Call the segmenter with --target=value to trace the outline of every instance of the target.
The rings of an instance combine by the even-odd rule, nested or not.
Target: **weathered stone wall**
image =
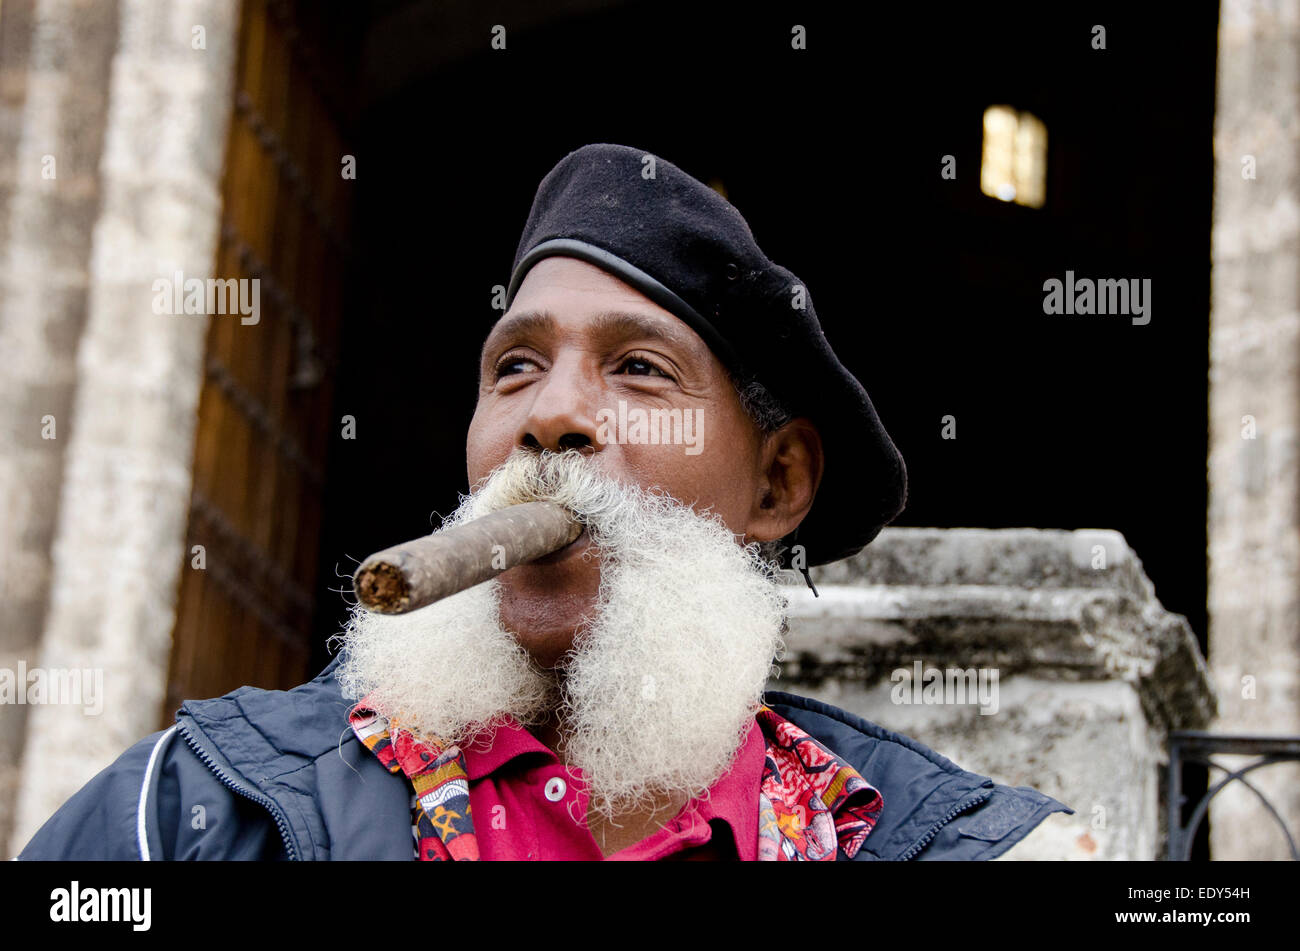
[[[77,345],[85,320],[93,226],[99,208],[99,160],[106,114],[109,70],[116,39],[117,3],[113,0],[6,0],[0,7],[0,274],[0,538],[0,669],[16,671],[20,659],[35,665],[50,590],[51,546],[57,519],[65,451],[72,435]],[[0,703],[0,848],[10,836],[29,706]]]
[[[90,716],[83,705],[63,703],[28,707],[26,749],[42,751],[24,760],[10,849],[14,853],[56,808],[126,747],[154,730],[163,695],[190,494],[194,428],[208,318],[154,314],[152,281],[181,270],[186,276],[210,277],[219,233],[221,172],[233,93],[238,7],[236,0],[119,0],[117,19],[86,33],[80,23],[61,41],[60,64],[66,70],[111,51],[111,71],[99,82],[108,99],[102,147],[72,167],[100,182],[95,216],[66,221],[56,205],[35,211],[31,225],[48,233],[77,232],[89,250],[84,329],[76,345],[75,386],[67,428],[60,419],[60,439],[66,446],[52,554],[49,606],[38,655],[31,640],[23,648],[29,667],[102,670],[102,713]],[[38,246],[23,264],[59,270],[66,264],[57,247]],[[56,293],[49,298],[19,284],[34,313],[61,299]],[[204,29],[201,48],[192,41],[199,26]],[[100,3],[64,5],[98,11]]]
[[[1300,734],[1300,471],[1297,442],[1300,426],[1300,5],[1224,0],[1220,20],[1218,86],[1214,142],[1215,176],[1212,266],[1209,553],[1209,659],[1221,700],[1221,714],[1213,730],[1226,733]],[[1289,858],[1284,838],[1251,791],[1233,783],[1211,803],[1211,853],[1215,859]],[[1300,764],[1259,769],[1249,777],[1297,833],[1300,828]]]
[[[1054,815],[1006,856],[1010,858],[1155,859],[1162,854],[1164,825],[1160,805],[1160,767],[1166,760],[1164,737],[1172,729],[1202,729],[1213,715],[1214,703],[1206,668],[1186,619],[1163,610],[1134,553],[1118,533],[1106,531],[888,529],[860,555],[815,571],[820,597],[791,586],[791,627],[781,677],[770,686],[816,697],[912,737],[962,766],[1009,785],[1029,785],[1075,808],[1074,816]],[[977,698],[948,695],[936,703],[915,703],[911,679],[895,678],[895,670],[913,675],[952,668],[984,670],[989,693]]]

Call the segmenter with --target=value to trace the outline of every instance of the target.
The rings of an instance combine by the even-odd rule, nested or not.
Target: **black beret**
[[[756,380],[791,411],[812,420],[820,432],[826,460],[823,479],[810,512],[785,543],[803,546],[808,565],[824,564],[859,552],[902,510],[907,495],[904,461],[883,427],[863,386],[839,361],[822,330],[809,293],[793,273],[766,258],[741,214],[720,194],[667,161],[643,151],[619,145],[592,144],[568,154],[541,181],[516,252],[505,305],[509,307],[530,267],[547,256],[581,258],[617,277],[688,324],[741,383]]]

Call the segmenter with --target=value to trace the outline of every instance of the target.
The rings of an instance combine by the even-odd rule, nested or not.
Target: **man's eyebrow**
[[[658,340],[670,345],[678,347],[690,354],[697,352],[697,348],[689,335],[663,322],[635,312],[609,311],[597,316],[593,323],[593,334],[600,337],[645,337]]]
[[[480,356],[480,366],[485,359],[490,346],[494,341],[507,334],[531,334],[546,335],[555,333],[556,319],[547,311],[525,311],[503,319],[493,327],[485,340]]]
[[[623,311],[606,311],[593,318],[591,333],[598,338],[643,337],[657,340],[680,348],[689,354],[697,353],[699,348],[688,334],[643,314]],[[480,365],[486,357],[490,346],[503,335],[535,334],[542,335],[554,334],[557,320],[547,311],[525,311],[504,319],[495,326],[486,339],[480,357]]]

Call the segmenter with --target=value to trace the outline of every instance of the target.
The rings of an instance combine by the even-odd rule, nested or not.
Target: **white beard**
[[[554,500],[582,516],[602,564],[599,593],[591,621],[579,627],[572,651],[555,671],[543,671],[500,624],[498,581],[490,581],[406,615],[384,616],[355,607],[344,634],[338,677],[347,698],[370,695],[372,707],[418,735],[458,744],[509,715],[525,725],[539,723],[553,710],[560,711],[566,762],[582,771],[592,809],[612,817],[667,799],[703,795],[729,766],[752,720],[781,644],[786,605],[775,570],[760,558],[756,545],[742,546],[716,515],[700,515],[671,497],[616,482],[580,453],[516,452],[459,505],[440,531],[508,505],[536,499]]]

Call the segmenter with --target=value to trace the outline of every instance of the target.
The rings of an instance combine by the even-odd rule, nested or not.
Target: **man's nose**
[[[545,449],[557,452],[572,448],[587,453],[598,451],[604,447],[597,441],[596,404],[599,400],[599,372],[586,369],[575,359],[558,359],[533,389],[535,398],[517,436],[517,444],[530,449]]]

